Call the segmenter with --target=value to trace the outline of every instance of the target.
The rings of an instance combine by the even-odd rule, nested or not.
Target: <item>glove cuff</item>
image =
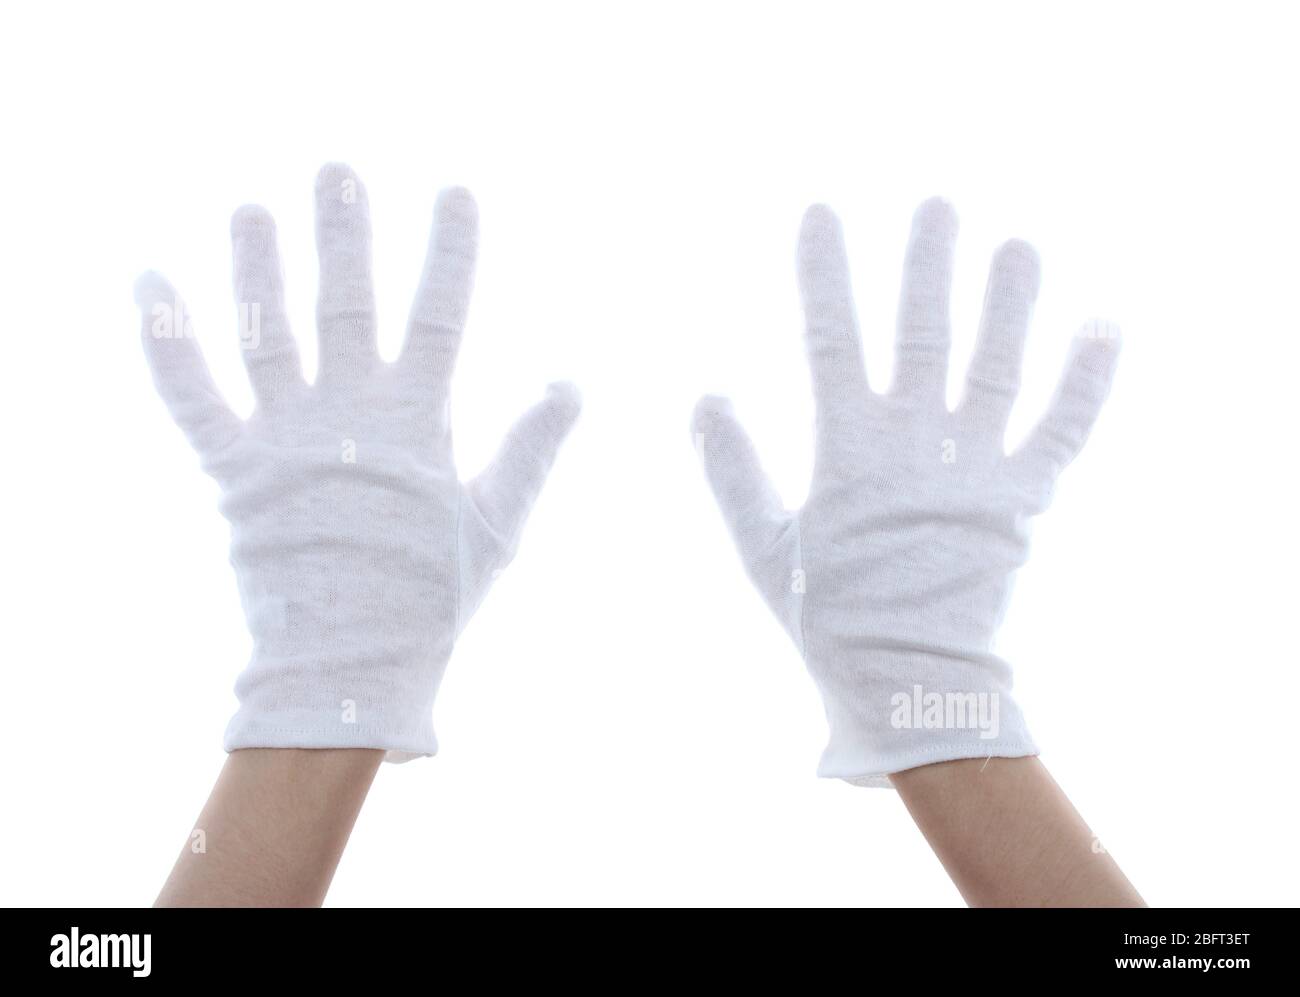
[[[321,658],[311,664],[256,655],[234,687],[241,704],[225,730],[224,747],[228,752],[243,748],[367,748],[388,750],[390,762],[436,754],[438,746],[432,723],[432,705],[446,662],[445,657],[420,663],[394,659],[334,662],[327,668]]]
[[[286,709],[271,713],[256,713],[242,707],[228,723],[222,747],[228,752],[246,748],[303,748],[308,749],[353,748],[382,749],[388,751],[386,761],[399,762],[436,754],[438,745],[430,717],[406,729],[381,724],[344,723],[340,719],[343,710],[335,710],[325,715],[308,710]]]
[[[1038,753],[1021,712],[1011,694],[1011,672],[1006,663],[991,655],[960,656],[893,649],[872,651],[846,667],[816,668],[831,734],[818,769],[819,777],[843,779],[859,786],[889,787],[891,774],[924,765],[959,759],[1032,756]]]

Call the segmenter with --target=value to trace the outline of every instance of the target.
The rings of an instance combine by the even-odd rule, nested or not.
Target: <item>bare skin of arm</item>
[[[958,760],[923,766],[890,776],[907,808],[967,903],[972,906],[1059,907],[1146,906],[1110,855],[1098,846],[1092,833],[1037,757]]]
[[[300,907],[321,905],[358,814],[385,752],[377,749],[245,749],[231,752],[195,828],[202,833],[203,850],[196,850],[194,837],[186,844],[156,902],[156,906],[257,907]]]

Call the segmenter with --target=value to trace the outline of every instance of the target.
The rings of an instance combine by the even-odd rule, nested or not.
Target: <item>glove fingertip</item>
[[[734,417],[734,408],[730,399],[724,396],[708,394],[701,397],[698,401],[693,412],[692,423],[692,431],[698,431],[721,419],[728,419]]]
[[[936,229],[949,237],[955,237],[958,226],[958,217],[954,205],[944,197],[936,195],[928,198],[915,209],[913,216],[913,226]]]
[[[1104,358],[1118,354],[1123,344],[1123,336],[1119,325],[1115,322],[1099,318],[1093,318],[1083,323],[1075,335],[1075,349],[1086,350],[1092,355]]]
[[[135,302],[140,308],[145,309],[149,308],[160,301],[171,302],[175,297],[175,293],[170,284],[159,272],[152,270],[146,270],[134,281],[133,294]]]
[[[811,205],[805,210],[801,224],[801,232],[806,237],[814,237],[839,234],[840,228],[839,218],[831,207],[824,203],[819,202]]]
[[[573,383],[566,381],[557,381],[549,384],[547,388],[546,399],[566,427],[576,420],[582,408],[582,397],[580,391]]]
[[[319,170],[315,180],[315,185],[318,195],[329,194],[341,185],[347,183],[359,185],[359,179],[355,171],[348,164],[338,161],[326,162]]]
[[[231,237],[237,239],[254,233],[267,232],[274,234],[276,228],[272,214],[265,207],[257,204],[249,203],[241,206],[232,213],[230,225]]]
[[[478,220],[478,207],[472,192],[464,186],[453,186],[441,190],[437,195],[435,213],[439,223],[444,225],[459,224],[468,227],[476,227]]]
[[[1029,297],[1033,298],[1037,296],[1041,283],[1041,261],[1038,251],[1031,243],[1019,238],[1011,238],[1000,245],[994,255],[994,270],[1001,275],[1003,280],[1012,281],[1023,286]]]

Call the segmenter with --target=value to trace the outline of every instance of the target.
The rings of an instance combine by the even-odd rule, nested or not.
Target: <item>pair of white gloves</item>
[[[331,164],[317,178],[319,376],[306,383],[286,317],[273,220],[260,208],[240,208],[231,224],[242,350],[257,400],[252,417],[239,420],[220,397],[194,341],[185,308],[162,277],[147,273],[137,284],[144,344],[158,390],[222,491],[221,510],[232,526],[232,559],[254,643],[253,657],[235,685],[240,705],[226,732],[225,747],[382,748],[395,760],[436,753],[431,707],[456,638],[515,551],[522,526],[581,404],[574,388],[559,383],[513,427],[489,468],[463,484],[454,467],[449,420],[449,385],[470,297],[477,238],[476,206],[466,190],[446,190],[439,199],[427,260],[399,360],[387,364],[377,355],[368,207],[364,187],[348,168]],[[1004,427],[1018,388],[1022,347],[1039,281],[1036,254],[1026,243],[1010,242],[995,257],[964,401],[950,413],[944,400],[949,337],[948,309],[956,219],[949,205],[934,199],[918,209],[907,255],[893,386],[882,394],[869,389],[860,350],[845,252],[837,219],[822,206],[807,211],[800,236],[799,266],[817,411],[816,456],[813,485],[803,509],[788,511],[760,469],[753,447],[723,398],[702,399],[692,427],[707,474],[751,578],[799,648],[824,700],[831,735],[818,772],[864,784],[886,784],[888,774],[942,760],[1037,753],[1010,691],[1011,669],[990,651],[1016,569],[1026,558],[1028,520],[1047,506],[1056,475],[1079,451],[1108,391],[1119,343],[1106,334],[1079,337],[1056,399],[1025,444],[1010,457],[1003,454]]]

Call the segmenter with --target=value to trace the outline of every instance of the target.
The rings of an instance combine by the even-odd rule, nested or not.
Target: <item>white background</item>
[[[264,203],[278,218],[295,329],[309,369],[314,365],[312,179],[325,160],[349,161],[371,191],[383,348],[392,356],[419,270],[436,188],[458,182],[474,189],[483,213],[479,278],[453,401],[459,458],[466,477],[488,459],[507,424],[555,378],[575,380],[587,407],[530,522],[519,556],[461,639],[436,706],[440,757],[381,770],[330,893],[330,904],[957,904],[960,900],[894,794],[814,778],[825,722],[799,658],[746,580],[700,473],[686,427],[699,393],[729,393],[789,503],[800,503],[811,465],[811,403],[793,268],[796,227],[807,203],[830,202],[846,225],[871,380],[886,384],[902,254],[914,205],[943,193],[960,211],[952,392],[965,372],[990,251],[1011,235],[1038,246],[1045,272],[1010,442],[1025,431],[1049,397],[1073,330],[1094,314],[1118,321],[1127,341],[1112,401],[1037,532],[999,643],[1049,767],[1148,901],[1162,906],[1295,903],[1297,375],[1300,363],[1295,26],[1278,6],[1228,5],[417,4],[41,5],[7,12],[0,37],[3,321],[3,690],[0,903],[108,905],[151,903],[219,771],[234,679],[249,651],[212,486],[154,394],[141,353],[132,279],[156,266],[187,296],[208,361],[233,404],[249,411],[229,280],[228,214],[243,201]]]

